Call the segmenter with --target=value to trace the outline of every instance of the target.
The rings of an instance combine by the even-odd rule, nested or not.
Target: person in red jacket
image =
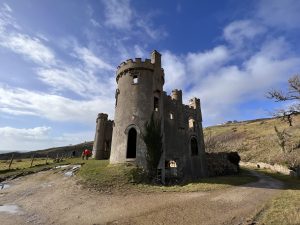
[[[91,156],[91,151],[87,149],[85,149],[82,154],[82,159],[86,158],[84,159],[88,160],[89,156]]]

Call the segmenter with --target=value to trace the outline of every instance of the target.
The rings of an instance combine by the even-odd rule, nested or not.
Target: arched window
[[[194,119],[192,118],[190,118],[189,121],[189,129],[193,131],[195,131],[195,128],[196,124]]]
[[[158,97],[154,97],[154,111],[158,111],[159,107],[159,98]]]
[[[198,146],[197,141],[195,137],[192,137],[191,140],[191,144],[190,142],[191,146],[191,155],[193,156],[198,155]]]
[[[131,128],[128,133],[127,151],[126,158],[136,158],[136,150],[137,134],[137,130],[136,132],[135,128]]]
[[[120,93],[119,89],[116,89],[115,96],[116,101],[115,102],[115,107],[117,107],[118,101],[118,97]]]
[[[135,75],[133,77],[133,84],[138,84],[138,77],[139,76]]]

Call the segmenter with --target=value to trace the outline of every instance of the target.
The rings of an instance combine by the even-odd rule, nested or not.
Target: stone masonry
[[[111,164],[132,162],[141,167],[146,168],[146,147],[141,135],[144,131],[145,123],[150,120],[152,113],[157,118],[161,120],[163,143],[163,150],[160,162],[158,168],[161,172],[163,176],[175,176],[187,178],[197,178],[207,176],[207,169],[203,136],[200,102],[199,98],[192,98],[187,106],[182,103],[182,91],[176,89],[172,91],[171,95],[167,95],[163,90],[165,79],[164,71],[161,67],[161,54],[154,50],[151,55],[151,59],[146,59],[142,62],[141,58],[130,59],[120,64],[117,69],[116,75],[117,87],[115,95],[116,100],[115,107],[115,116],[114,121],[110,121],[107,114],[99,113],[97,120],[96,132],[93,149],[93,157],[97,159],[106,159],[109,157]]]

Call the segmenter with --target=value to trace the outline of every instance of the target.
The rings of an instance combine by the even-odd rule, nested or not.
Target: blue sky
[[[114,113],[115,73],[116,67],[124,60],[137,57],[148,58],[151,51],[155,49],[162,53],[162,61],[165,72],[166,82],[164,88],[169,94],[172,89],[182,89],[185,103],[194,96],[201,99],[204,126],[221,123],[230,120],[243,120],[270,116],[271,111],[282,106],[265,98],[266,92],[273,88],[284,88],[289,77],[299,72],[300,62],[300,0],[282,0],[241,1],[237,0],[217,1],[192,1],[166,0],[162,1],[130,0],[85,1],[63,0],[0,1],[0,150],[31,150],[78,143],[93,140],[94,136],[96,115],[100,112],[107,112],[112,120]]]

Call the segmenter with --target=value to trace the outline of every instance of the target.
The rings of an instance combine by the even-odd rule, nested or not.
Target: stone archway
[[[192,137],[190,143],[191,151],[191,155],[194,156],[198,155],[198,146],[197,139],[194,137]]]
[[[137,133],[136,129],[132,127],[128,132],[127,147],[127,151],[126,158],[136,158],[136,153],[137,137]]]

